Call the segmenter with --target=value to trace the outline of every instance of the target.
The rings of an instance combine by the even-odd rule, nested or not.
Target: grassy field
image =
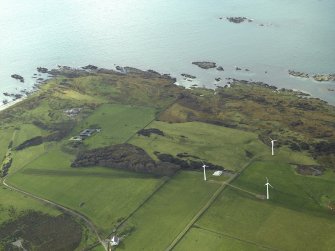
[[[144,175],[134,173],[111,169],[95,167],[91,168],[71,168],[70,165],[74,156],[63,152],[59,146],[55,146],[51,151],[45,153],[27,165],[13,176],[9,178],[9,182],[25,190],[33,193],[79,211],[85,214],[97,224],[100,228],[108,233],[119,218],[125,217],[160,183],[160,180]]]
[[[86,215],[106,234],[112,231],[113,227],[120,218],[126,217],[160,184],[161,180],[143,175],[112,169],[96,168],[77,169],[63,168],[53,169],[50,167],[42,169],[33,163],[29,166],[9,179],[10,183],[32,193],[48,199],[70,208],[74,209]],[[45,155],[47,159],[49,155]]]
[[[13,218],[13,213],[9,212],[9,208],[15,208],[10,211],[14,212],[14,217],[20,213],[21,212],[26,210],[31,209],[48,213],[52,215],[56,215],[60,214],[60,212],[44,205],[43,204],[36,201],[9,189],[8,189],[2,185],[0,185],[0,222],[3,222],[8,219]]]
[[[198,221],[197,226],[217,233],[212,235],[229,236],[240,239],[246,243],[254,242],[258,245],[270,247],[271,249],[288,250],[301,250],[302,246],[306,250],[333,250],[335,243],[334,233],[335,229],[335,221],[330,217],[320,217],[279,206],[270,202],[257,200],[246,196],[235,190],[228,188],[223,194],[201,219]],[[193,243],[200,237],[194,234],[194,239],[187,235],[183,241]],[[208,250],[213,250],[211,245],[208,244]],[[197,251],[202,249],[193,249]]]
[[[246,155],[246,150],[255,155],[270,151],[264,144],[259,141],[256,134],[214,125],[198,122],[176,123],[170,123],[155,121],[146,128],[157,128],[164,132],[165,136],[153,135],[149,137],[139,136],[133,137],[130,143],[143,148],[154,158],[154,152],[157,151],[174,155],[185,152],[224,167],[231,170],[237,170],[243,166],[249,159]]]
[[[14,129],[12,128],[9,128],[5,129],[0,129],[0,163],[2,163],[3,158],[5,155],[8,149],[8,146],[12,138],[13,133]]]
[[[290,164],[292,161],[289,156],[288,157],[284,151],[275,156],[266,156],[262,161],[254,162],[233,184],[256,193],[264,193],[265,177],[268,177],[271,183],[274,187],[271,191],[271,203],[272,203],[299,211],[308,211],[309,213],[322,214],[328,214],[329,212],[327,208],[323,207],[323,198],[327,197],[331,201],[335,200],[335,185],[333,181],[335,177],[334,172],[327,172],[325,175],[318,177],[298,175],[295,171],[294,166]],[[300,160],[307,164],[308,158],[302,155]],[[315,160],[309,159],[311,165]],[[292,156],[295,160],[298,156]]]
[[[146,175],[111,169],[95,167],[89,168],[71,168],[70,166],[75,156],[63,151],[62,145],[67,143],[67,139],[57,143],[49,143],[24,149],[16,152],[12,169],[16,174],[9,178],[10,183],[32,193],[56,202],[81,212],[86,215],[106,234],[110,232],[117,220],[126,217],[160,184],[163,180]],[[134,107],[125,105],[103,105],[84,121],[82,127],[75,128],[73,134],[88,126],[96,125],[103,130],[84,141],[86,145],[92,148],[124,142],[141,128],[150,122],[154,118],[155,110],[151,108]]]
[[[261,161],[256,161],[250,165],[232,185],[257,194],[265,194],[265,177],[267,177],[274,188],[270,190],[270,200],[260,200],[249,194],[231,187],[227,188],[203,216],[198,221],[192,229],[177,246],[177,250],[189,246],[194,246],[199,243],[199,247],[206,245],[206,249],[196,248],[191,250],[213,250],[219,245],[224,245],[227,238],[238,239],[246,245],[252,244],[262,248],[285,250],[301,250],[301,246],[306,250],[332,250],[335,244],[335,221],[331,212],[324,204],[324,197],[330,201],[335,200],[334,173],[328,173],[320,177],[308,177],[296,174],[292,165],[287,163],[292,161],[284,150],[274,157],[268,155]],[[306,163],[314,161],[303,155],[299,157],[295,154],[291,158],[302,160]],[[202,241],[202,235],[210,235],[214,242]],[[236,250],[249,250],[249,247],[242,247]]]
[[[198,250],[209,251],[213,250],[228,251],[236,250],[237,251],[249,251],[268,250],[265,248],[253,243],[249,243],[242,240],[218,233],[211,231],[199,228],[193,227],[176,247],[172,250],[178,251],[193,250]]]
[[[126,236],[118,248],[122,250],[164,250],[206,204],[213,194],[227,177],[213,178],[208,170],[209,182],[202,181],[202,172],[180,171],[170,179],[100,167],[70,168],[76,153],[83,150],[127,142],[143,148],[156,160],[155,151],[170,154],[187,153],[190,159],[201,159],[238,172],[254,156],[260,156],[226,188],[179,242],[174,250],[259,250],[266,249],[293,250],[332,250],[335,245],[335,221],[328,205],[335,202],[335,174],[328,169],[321,177],[308,177],[296,174],[293,164],[322,164],[333,169],[334,157],[332,148],[334,139],[334,109],[317,99],[305,99],[292,91],[278,90],[255,83],[237,83],[230,88],[206,89],[186,89],[173,85],[173,79],[154,73],[143,72],[123,74],[111,72],[89,74],[85,72],[71,70],[41,86],[41,90],[19,104],[0,113],[0,159],[6,153],[11,138],[14,147],[33,137],[63,134],[54,141],[13,152],[13,162],[7,182],[22,189],[80,212],[92,220],[106,237],[122,219],[128,219],[116,232]],[[0,223],[27,209],[34,209],[54,214],[58,212],[0,186]],[[85,140],[83,146],[76,148],[67,140],[86,128],[101,128],[102,130]],[[149,137],[140,136],[135,133],[144,127],[163,130],[164,136],[154,134]],[[265,177],[269,178],[274,188],[270,190],[271,200],[256,199],[255,194],[265,195]],[[276,145],[276,156],[270,156],[269,136],[280,139]],[[80,114],[71,118],[63,112],[71,108],[82,108]],[[102,250],[100,246],[93,250]],[[157,116],[161,121],[154,121]]]
[[[203,182],[201,172],[188,172],[184,171],[179,173],[169,181],[146,203],[125,223],[132,226],[136,229],[125,240],[120,248],[127,250],[165,250],[169,245],[179,233],[195,215],[208,200],[218,187],[218,184]]]
[[[155,118],[155,109],[151,108],[130,106],[131,105],[105,104],[100,107],[91,115],[76,127],[72,135],[78,134],[82,130],[88,128],[102,128],[101,132],[97,133],[93,136],[84,141],[87,144],[89,148],[94,148],[122,143],[135,134],[139,130],[143,128]]]

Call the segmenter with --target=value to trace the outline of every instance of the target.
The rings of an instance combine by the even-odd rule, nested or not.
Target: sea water
[[[319,83],[310,79],[293,78],[288,75],[289,69],[310,73],[335,73],[335,0],[218,0],[89,0],[0,0],[0,104],[4,97],[3,92],[19,92],[25,89],[31,89],[35,82],[33,75],[39,66],[54,68],[58,65],[65,65],[76,67],[92,64],[100,67],[113,68],[117,65],[137,67],[143,69],[151,69],[177,77],[178,83],[187,86],[194,85],[213,87],[226,84],[228,78],[262,81],[276,86],[301,90],[335,104],[335,92],[329,90],[335,89],[335,82]],[[226,70],[221,73],[215,69],[203,70],[190,63],[205,60],[215,62]],[[245,22],[238,24],[228,22],[225,17],[244,16],[254,20],[251,22]],[[179,75],[186,72],[197,77],[192,83]],[[25,84],[9,77],[14,73],[22,75],[25,79]],[[235,66],[249,70],[236,71]],[[223,80],[215,81],[219,77]]]

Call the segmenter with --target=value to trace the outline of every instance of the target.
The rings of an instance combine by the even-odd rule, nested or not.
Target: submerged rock
[[[82,69],[87,70],[97,70],[98,68],[99,67],[90,64],[89,65],[82,67]]]
[[[246,17],[226,17],[226,18],[229,22],[236,23],[238,24],[246,21],[250,22],[254,21],[253,20]]]
[[[314,76],[313,74],[313,79],[320,82],[327,81],[335,81],[335,74],[315,74]]]
[[[38,67],[37,70],[38,72],[43,73],[47,73],[48,71],[48,69],[43,67]],[[34,75],[35,75],[35,74],[34,73]]]
[[[204,69],[209,69],[214,68],[216,67],[216,63],[214,62],[203,61],[200,61],[196,62],[192,62],[192,64],[196,65],[201,68]]]
[[[289,75],[296,77],[307,78],[309,78],[309,75],[306,73],[301,72],[297,71],[290,70],[288,71]]]
[[[24,82],[24,78],[21,76],[17,74],[12,74],[11,77],[18,80],[23,83]]]
[[[182,73],[181,76],[192,79],[195,79],[196,77],[192,75],[184,73]]]

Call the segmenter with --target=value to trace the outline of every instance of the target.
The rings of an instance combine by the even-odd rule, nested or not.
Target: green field
[[[220,234],[212,231],[195,227],[192,228],[176,247],[172,250],[180,251],[191,250],[198,250],[209,251],[213,250],[228,251],[236,250],[237,251],[250,251],[267,250],[267,248],[258,245],[251,242],[247,242],[238,238]]]
[[[290,158],[283,152],[274,157],[267,157],[262,161],[257,161],[251,164],[233,184],[238,187],[257,194],[265,194],[265,177],[267,177],[274,188],[270,190],[270,200],[260,200],[249,194],[233,188],[227,188],[215,202],[177,246],[177,250],[187,246],[194,247],[198,242],[201,248],[205,245],[207,249],[195,248],[191,250],[213,250],[220,245],[225,245],[226,239],[237,239],[245,245],[251,244],[263,248],[286,250],[301,250],[301,246],[306,250],[332,250],[335,244],[335,221],[328,209],[324,204],[324,197],[330,201],[334,200],[335,188],[333,172],[320,177],[307,177],[296,174],[292,165],[284,162],[290,162]],[[202,235],[211,235],[213,242],[201,241]],[[292,156],[296,159],[308,160],[303,156]],[[237,250],[248,250],[253,247],[242,247]]]
[[[160,185],[163,180],[147,175],[112,169],[95,167],[89,168],[71,168],[70,166],[75,156],[64,152],[62,145],[67,143],[67,139],[56,144],[43,144],[38,146],[30,147],[20,151],[16,151],[12,170],[16,173],[8,179],[10,183],[20,188],[78,211],[86,215],[106,234],[111,231],[117,220],[127,217],[136,207]],[[96,147],[118,143],[122,143],[147,124],[154,118],[154,109],[148,108],[133,107],[124,105],[103,105],[85,120],[83,127],[96,123],[103,130],[84,142],[91,147]],[[81,129],[75,128],[73,134]]]
[[[134,137],[129,143],[139,146],[146,150],[154,158],[154,152],[168,153],[174,155],[185,152],[210,162],[224,167],[231,170],[237,170],[243,166],[249,159],[246,155],[246,150],[255,155],[264,153],[270,150],[264,144],[259,141],[256,134],[214,125],[198,122],[176,123],[170,123],[155,121],[146,128],[156,128],[161,130],[166,136],[152,135],[150,137],[138,136]]]
[[[86,215],[106,234],[112,231],[113,227],[118,219],[126,217],[160,184],[161,180],[143,175],[112,169],[108,170],[103,168],[71,169],[69,167],[56,169],[45,169],[36,167],[38,168],[26,168],[9,179],[10,183],[32,193],[78,211]]]
[[[5,158],[6,153],[8,149],[8,146],[12,138],[13,133],[14,129],[13,128],[9,128],[7,129],[0,129],[0,162],[1,164],[4,156]]]
[[[76,135],[86,128],[102,128],[101,132],[97,133],[93,136],[85,140],[85,144],[91,148],[95,148],[115,144],[123,143],[136,133],[136,132],[144,127],[155,118],[155,109],[151,108],[130,106],[131,105],[105,104],[100,107],[91,115],[76,127],[72,135]]]
[[[279,90],[257,83],[235,83],[229,88],[218,88],[214,90],[199,88],[186,89],[173,84],[174,79],[155,73],[130,69],[126,75],[106,70],[99,72],[86,72],[66,70],[40,87],[41,89],[22,102],[0,113],[0,160],[8,153],[12,153],[13,163],[9,170],[8,183],[25,191],[60,204],[83,214],[95,224],[102,239],[114,232],[123,239],[117,250],[166,250],[175,240],[179,240],[172,250],[314,250],[335,250],[335,209],[334,138],[334,108],[320,100],[311,98],[301,98],[301,94],[288,90]],[[217,178],[211,175],[214,170],[207,170],[207,182],[203,181],[203,170],[193,171],[180,170],[169,178],[111,168],[96,167],[72,168],[71,164],[76,157],[81,160],[88,156],[89,163],[109,164],[114,163],[130,163],[136,167],[165,165],[174,168],[171,163],[167,164],[147,162],[139,158],[128,157],[126,152],[120,152],[121,159],[98,155],[103,151],[96,150],[85,156],[87,150],[128,142],[143,149],[158,163],[158,153],[171,155],[175,158],[165,158],[174,163],[181,160],[204,161],[235,171]],[[60,212],[0,185],[0,223],[18,216],[21,212],[31,209],[56,215]],[[319,165],[326,168],[323,175],[316,177],[297,174],[295,170],[296,164]],[[88,127],[102,129],[80,143],[68,140]],[[43,136],[43,143],[20,150],[14,150],[17,146],[37,136]],[[96,240],[96,236],[85,228],[79,251]],[[160,129],[165,135],[153,134],[149,137],[138,135],[138,130],[143,129]],[[264,200],[266,176],[274,187],[270,189],[270,200]],[[269,137],[277,138],[275,156],[271,156]],[[80,113],[71,117],[64,112],[72,108],[81,108]],[[105,250],[99,245],[91,250]],[[8,145],[12,141],[12,148],[9,152]]]
[[[203,180],[202,172],[183,171],[179,173],[169,181],[146,203],[127,221],[127,224],[135,227],[135,231],[130,234],[124,241],[123,246],[126,250],[163,250],[169,246],[176,237],[196,214],[206,203],[219,186],[218,184],[205,182]]]
[[[227,189],[217,201],[199,221],[197,227],[206,229],[215,232],[214,235],[227,236],[240,239],[246,243],[254,242],[258,245],[270,247],[270,249],[289,250],[301,250],[302,246],[306,250],[333,250],[335,243],[335,239],[334,235],[335,229],[335,221],[330,217],[326,218],[285,208],[267,201],[261,201],[247,197],[242,194],[231,189]],[[183,241],[192,243],[200,236],[194,234],[192,239],[187,233],[185,239],[180,243],[184,245]],[[213,248],[209,243],[207,251]]]
[[[60,214],[60,212],[49,207],[47,207],[41,203],[34,200],[18,193],[7,188],[2,185],[0,185],[0,222],[4,222],[6,220],[11,219],[9,218],[15,218],[19,213],[23,211],[32,209],[48,213],[52,215],[56,215]],[[14,208],[10,210],[13,212],[11,213],[7,210],[11,208]],[[13,217],[13,213],[14,213],[14,217]]]

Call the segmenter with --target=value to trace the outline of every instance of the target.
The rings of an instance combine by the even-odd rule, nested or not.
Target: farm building
[[[223,172],[224,171],[215,171],[213,174],[213,176],[221,176]]]
[[[110,241],[110,243],[112,246],[116,246],[119,245],[120,240],[121,239],[116,236],[113,236]]]
[[[99,132],[101,130],[99,129],[87,129],[83,130],[81,133],[80,131],[80,136],[83,137],[88,137],[92,136],[95,132]]]

